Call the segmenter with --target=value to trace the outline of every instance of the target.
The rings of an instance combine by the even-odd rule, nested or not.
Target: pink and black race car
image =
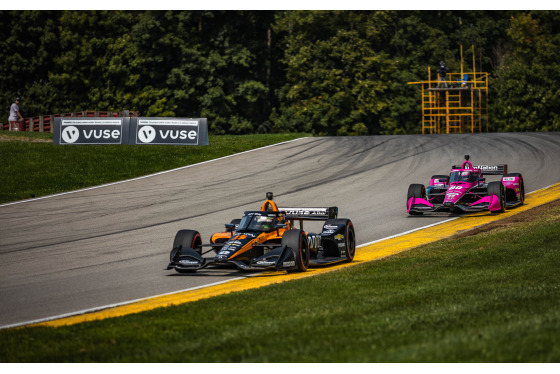
[[[411,184],[408,189],[407,200],[407,212],[411,215],[420,215],[426,212],[446,211],[453,212],[472,212],[488,210],[494,213],[504,212],[506,208],[514,207],[524,203],[525,195],[523,178],[520,173],[507,174],[507,164],[499,165],[483,165],[473,166],[469,160],[469,155],[465,155],[465,160],[461,166],[453,166],[449,175],[433,175],[427,188],[421,184]],[[501,180],[486,183],[484,175],[502,175]]]

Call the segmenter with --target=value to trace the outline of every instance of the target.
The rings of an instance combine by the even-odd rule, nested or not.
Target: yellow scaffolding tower
[[[430,68],[428,69],[429,80],[419,82],[408,82],[408,84],[420,84],[422,89],[422,134],[460,133],[488,131],[488,73],[447,73],[445,81],[432,80]]]

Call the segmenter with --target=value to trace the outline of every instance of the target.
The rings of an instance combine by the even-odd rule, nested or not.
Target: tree
[[[396,62],[378,46],[386,40],[384,32],[390,17],[386,12],[312,11],[306,12],[290,11],[279,14],[274,29],[284,35],[283,46],[285,54],[282,60],[286,66],[286,73],[287,84],[279,90],[280,107],[274,118],[276,129],[280,131],[304,131],[322,135],[337,135],[379,133],[379,115],[389,104],[386,94],[389,89],[389,79],[396,69]]]
[[[146,116],[208,117],[211,132],[218,134],[233,133],[238,134],[269,131],[303,131],[327,135],[398,134],[419,133],[421,128],[421,101],[418,87],[406,83],[427,79],[428,67],[434,69],[443,59],[453,72],[472,70],[472,45],[476,45],[476,70],[490,73],[490,126],[493,131],[558,130],[559,123],[557,82],[559,77],[560,11],[157,11],[0,11],[0,47],[6,53],[0,61],[0,104],[8,108],[15,96],[22,96],[22,110],[25,116],[89,110],[135,110]],[[463,61],[460,60],[459,45],[463,45]]]
[[[54,103],[54,89],[49,82],[48,74],[54,67],[54,51],[58,50],[58,35],[56,18],[60,12],[52,11],[0,11],[0,47],[3,52],[3,57],[0,62],[0,102],[3,108],[8,108],[16,96],[22,96],[22,113],[27,116],[36,115],[40,113],[46,113]]]
[[[556,23],[560,20],[558,12],[536,12],[534,13],[522,13],[512,17],[508,33],[512,46],[511,51],[504,56],[503,64],[497,70],[496,77],[492,82],[493,92],[496,98],[492,117],[495,123],[494,129],[501,131],[560,131],[560,95],[557,87],[560,76],[560,57],[557,52],[560,46],[558,33],[549,33],[558,27]],[[549,27],[543,28],[538,19],[545,19]]]
[[[177,61],[169,72],[166,81],[173,93],[173,100],[178,105],[178,115],[200,116],[208,118],[211,131],[218,133],[246,133],[255,132],[260,125],[268,119],[271,105],[270,98],[271,43],[269,33],[273,12],[261,12],[239,11],[231,12],[214,11],[210,12],[172,12],[170,21],[177,26],[173,30],[173,36],[177,41],[176,46],[178,54]]]

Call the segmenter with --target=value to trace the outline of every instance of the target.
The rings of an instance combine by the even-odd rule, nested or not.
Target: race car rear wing
[[[507,164],[501,164],[497,165],[476,165],[472,167],[475,169],[480,169],[483,174],[488,175],[503,175],[507,174],[507,170],[508,168]],[[453,165],[452,169],[461,169],[462,167],[461,166],[457,166]]]
[[[502,164],[500,165],[481,165],[473,166],[475,167],[473,168],[480,169],[483,174],[488,175],[503,175],[507,174],[507,164]]]
[[[338,207],[316,208],[278,208],[279,211],[286,213],[286,218],[293,220],[295,219],[300,220],[319,220],[336,219],[338,214]]]

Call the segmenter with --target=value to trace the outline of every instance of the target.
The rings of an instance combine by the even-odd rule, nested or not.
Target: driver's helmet
[[[256,218],[256,229],[264,231],[269,231],[273,229],[274,223],[274,217],[270,216],[259,216],[257,217]]]
[[[459,181],[462,181],[467,182],[472,181],[474,176],[472,172],[468,171],[464,171],[460,173]]]

